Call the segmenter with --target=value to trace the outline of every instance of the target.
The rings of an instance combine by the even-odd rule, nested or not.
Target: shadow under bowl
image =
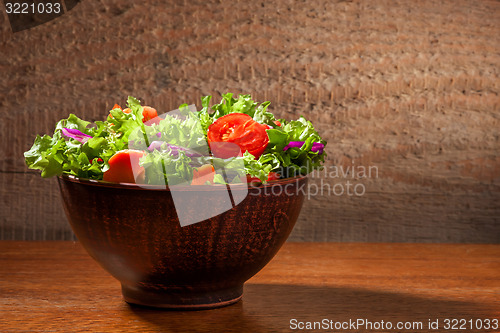
[[[58,180],[65,211],[72,228],[84,248],[103,268],[120,281],[125,302],[154,307],[177,309],[200,309],[220,307],[237,302],[242,296],[244,282],[261,270],[274,256],[289,236],[299,215],[304,199],[308,176],[300,176],[271,182],[258,186],[240,184],[230,188],[233,197],[245,197],[242,201],[228,209],[225,200],[229,189],[225,185],[209,186],[186,186],[173,192],[171,188],[129,184],[117,184],[79,179],[69,176],[61,176]],[[181,206],[183,216],[195,215],[202,211],[207,218],[197,223],[181,226],[177,211]]]

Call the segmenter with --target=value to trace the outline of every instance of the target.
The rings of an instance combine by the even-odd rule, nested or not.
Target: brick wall
[[[250,93],[258,100],[271,100],[271,110],[281,117],[292,119],[304,114],[328,141],[327,173],[311,178],[312,187],[323,191],[307,200],[290,240],[301,241],[497,242],[500,238],[500,3],[496,1],[265,1],[180,1],[84,0],[65,15],[33,29],[12,33],[5,15],[0,15],[0,113],[2,117],[0,124],[0,239],[74,239],[62,210],[56,181],[43,179],[25,167],[22,153],[30,147],[36,134],[51,133],[56,121],[73,113],[90,120],[102,119],[115,102],[123,103],[128,94],[138,97],[165,113],[185,102],[198,104],[201,96],[209,94],[217,96],[225,92]],[[336,177],[334,170],[372,166],[371,178]],[[364,195],[339,195],[341,187],[347,191],[348,182]]]

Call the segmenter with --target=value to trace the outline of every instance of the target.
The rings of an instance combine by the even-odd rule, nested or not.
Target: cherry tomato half
[[[268,127],[255,121],[249,115],[241,113],[231,113],[217,119],[213,124],[208,127],[207,136],[210,147],[215,157],[226,158],[237,156],[241,156],[245,151],[249,151],[256,159],[263,153],[267,146],[269,139],[266,130]],[[234,150],[235,144],[241,149],[238,153]],[[219,143],[233,143],[227,145]]]
[[[214,167],[210,164],[205,164],[200,167],[193,170],[193,179],[191,185],[204,185],[208,180],[211,184],[212,183],[215,175],[215,171]]]
[[[139,165],[139,159],[144,155],[143,151],[128,149],[116,152],[109,160],[109,168],[103,175],[103,180],[105,181],[119,183],[144,183],[145,173],[145,169]],[[138,177],[134,177],[136,173]]]
[[[159,117],[158,119],[158,114],[156,109],[153,108],[148,106],[144,106],[143,109],[142,116],[143,114],[143,120],[142,118],[143,123],[147,123],[147,125],[149,125],[154,124],[152,123],[158,124],[161,119]]]

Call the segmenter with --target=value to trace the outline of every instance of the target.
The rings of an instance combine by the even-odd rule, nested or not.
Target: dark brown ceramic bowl
[[[236,303],[242,296],[243,284],[265,266],[278,251],[291,232],[297,219],[303,203],[307,177],[302,176],[280,180],[256,187],[248,186],[248,196],[236,206],[216,216],[188,226],[180,226],[170,190],[131,184],[116,184],[85,180],[64,176],[58,179],[66,214],[75,234],[88,253],[106,270],[121,282],[124,299],[130,303],[163,308],[188,309],[212,308]],[[212,197],[227,190],[225,185],[217,186],[187,186],[183,191],[184,206],[196,210],[217,210],[213,202],[209,205],[199,199],[207,195],[208,187]],[[239,184],[241,191],[247,191],[247,184]]]

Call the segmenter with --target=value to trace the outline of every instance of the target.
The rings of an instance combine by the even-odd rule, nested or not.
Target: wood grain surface
[[[123,103],[127,95],[135,95],[164,113],[185,102],[199,104],[200,96],[214,94],[216,101],[223,92],[250,93],[258,100],[271,100],[271,110],[281,117],[292,118],[305,115],[328,141],[327,173],[313,177],[311,192],[291,239],[297,241],[440,242],[472,242],[497,243],[500,239],[500,71],[500,1],[437,0],[411,1],[293,1],[281,0],[261,2],[237,1],[166,1],[100,0],[81,2],[65,15],[29,30],[12,33],[6,15],[0,15],[0,136],[0,239],[39,240],[74,239],[60,205],[55,181],[42,179],[25,168],[22,153],[30,148],[36,134],[51,133],[56,121],[73,113],[90,120],[102,120],[115,102]],[[338,176],[334,168],[371,167],[376,169],[366,177],[356,172]],[[348,195],[348,186],[357,186],[357,195]]]
[[[225,308],[201,311],[176,311],[160,310],[129,305],[122,300],[120,285],[88,256],[78,242],[16,242],[2,241],[0,247],[0,331],[6,332],[290,332],[290,319],[303,322],[327,319],[339,322],[361,319],[372,322],[422,322],[424,329],[403,329],[398,332],[428,332],[428,321],[439,321],[440,329],[431,332],[454,331],[444,329],[445,319],[500,319],[500,245],[311,243],[287,243],[269,265],[246,283],[242,301]],[[495,330],[468,330],[467,332],[491,332]],[[341,329],[336,332],[354,331]],[[361,328],[357,331],[371,331]]]

